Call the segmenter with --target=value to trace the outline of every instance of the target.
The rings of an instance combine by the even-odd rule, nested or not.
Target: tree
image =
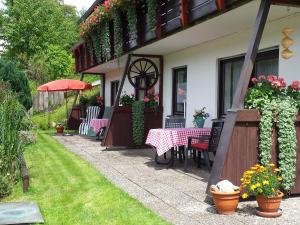
[[[2,12],[0,18],[0,22],[1,28],[0,32],[6,44],[5,49],[5,54],[11,58],[16,58],[25,64],[31,58],[36,54],[44,50],[50,45],[56,45],[66,50],[68,50],[79,38],[77,30],[77,25],[78,17],[74,6],[65,5],[61,0],[4,0],[5,8]]]
[[[32,104],[32,99],[30,91],[29,83],[27,77],[25,73],[17,67],[16,63],[15,63],[1,59],[0,60],[0,81],[2,81],[6,82],[10,84],[10,87],[13,92],[17,93],[17,96],[20,103],[28,110],[31,108]]]
[[[38,83],[42,83],[46,82],[50,80],[54,80],[63,77],[67,77],[73,74],[73,60],[71,54],[67,51],[63,49],[59,46],[54,45],[50,45],[46,50],[41,52],[37,54],[29,61],[28,70],[28,77],[33,80],[37,81]]]

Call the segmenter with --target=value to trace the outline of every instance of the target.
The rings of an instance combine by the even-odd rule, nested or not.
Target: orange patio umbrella
[[[79,80],[65,79],[61,79],[63,80],[58,80],[52,81],[48,83],[42,85],[38,87],[38,91],[47,92],[66,91],[64,92],[71,91],[76,91],[83,90],[87,90],[92,88],[92,85],[88,83],[83,82]],[[66,92],[65,100],[66,98],[66,118],[68,121],[68,106],[67,108],[68,101],[68,97]],[[66,124],[67,132],[66,136],[67,135],[70,135],[68,131],[68,124]]]

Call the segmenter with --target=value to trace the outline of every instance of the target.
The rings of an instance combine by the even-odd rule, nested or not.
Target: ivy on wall
[[[262,109],[261,112],[261,120],[259,125],[260,129],[260,141],[259,145],[260,155],[260,161],[262,165],[267,166],[270,162],[272,155],[271,157],[272,141],[273,120],[274,101],[272,104],[265,105]]]
[[[144,113],[145,105],[144,101],[134,101],[132,105],[132,119],[133,137],[133,141],[135,145],[140,146],[144,143]]]
[[[296,158],[297,140],[295,126],[296,117],[298,109],[294,100],[288,97],[278,102],[278,119],[277,124],[278,130],[279,156],[279,162],[281,173],[283,180],[283,186],[285,190],[290,190],[294,185],[296,170]]]
[[[149,26],[151,30],[155,29],[156,25],[156,18],[157,4],[157,0],[148,0],[146,1],[147,5],[147,21]]]
[[[128,28],[130,34],[135,33],[137,30],[137,18],[136,9],[135,5],[130,5],[127,12]]]
[[[114,19],[114,49],[115,57],[118,58],[122,55],[123,49],[122,50],[123,46],[122,32],[123,34],[122,26],[121,15],[119,11],[117,12],[116,13]]]
[[[103,40],[102,49],[102,53],[105,62],[109,61],[111,57],[111,53],[110,36],[109,25],[109,21],[105,21],[105,22],[101,28],[101,36]]]

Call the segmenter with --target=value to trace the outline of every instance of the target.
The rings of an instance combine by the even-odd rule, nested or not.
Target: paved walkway
[[[153,159],[154,153],[149,149],[138,150],[112,149],[106,150],[100,146],[100,143],[95,141],[78,136],[67,137],[59,136],[54,137],[71,151],[90,163],[106,177],[110,181],[136,199],[168,221],[174,224],[183,225],[203,224],[208,225],[220,224],[225,225],[246,224],[253,225],[258,224],[269,225],[278,224],[282,225],[287,224],[300,224],[300,198],[294,198],[283,201],[282,206],[284,213],[282,217],[277,219],[266,219],[254,216],[255,202],[248,202],[240,203],[238,211],[234,216],[223,216],[216,214],[214,207],[205,203],[205,191],[208,174],[200,169],[190,168],[188,173],[183,173],[182,166],[178,162],[173,169],[168,169],[164,166],[160,166],[156,165]]]

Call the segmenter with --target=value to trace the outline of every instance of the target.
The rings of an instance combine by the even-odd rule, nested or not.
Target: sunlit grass
[[[84,161],[68,151],[59,143],[47,134],[40,133],[36,144],[28,148],[25,155],[30,172],[30,188],[28,193],[24,194],[20,183],[15,187],[12,195],[3,201],[19,201],[28,200],[38,203],[47,225],[78,225],[121,224],[119,225],[134,224],[169,224],[127,194],[116,187],[108,181],[97,171]]]

